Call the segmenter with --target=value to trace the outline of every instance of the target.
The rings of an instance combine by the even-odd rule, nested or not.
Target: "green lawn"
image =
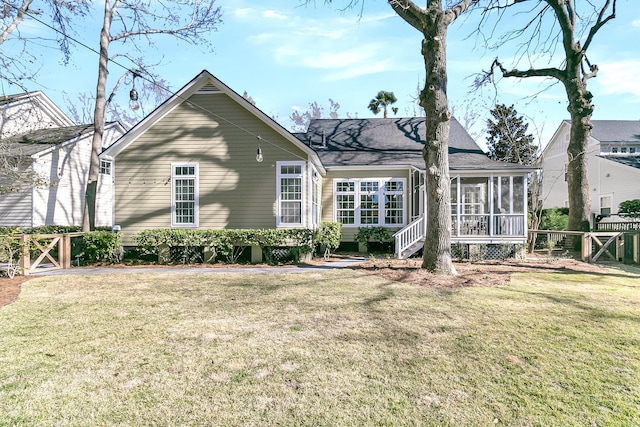
[[[605,274],[528,273],[515,275],[511,283],[502,286],[452,289],[409,286],[350,270],[321,271],[308,274],[144,274],[43,277],[24,283],[18,301],[0,310],[0,426],[145,426],[224,425],[261,426],[404,426],[640,426],[640,270],[615,270]]]

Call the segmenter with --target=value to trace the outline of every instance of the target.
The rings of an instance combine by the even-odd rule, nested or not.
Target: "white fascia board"
[[[488,170],[450,170],[450,176],[487,176],[491,175],[498,176],[524,175],[540,170],[540,168],[534,167],[529,168],[515,169],[506,170],[504,169]]]
[[[537,162],[541,163],[546,154],[556,142],[567,126],[570,126],[570,122],[567,120],[563,120],[558,127],[543,150]]]
[[[361,165],[357,166],[336,166],[326,167],[327,171],[361,171],[374,170],[378,171],[382,170],[387,171],[404,171],[413,169],[411,165],[384,166],[376,165]]]
[[[38,90],[39,91],[28,92],[23,95],[18,97],[14,103],[22,102],[23,103],[34,102],[39,104],[52,118],[60,127],[70,126],[74,126],[75,124],[66,114],[45,95],[42,91]]]

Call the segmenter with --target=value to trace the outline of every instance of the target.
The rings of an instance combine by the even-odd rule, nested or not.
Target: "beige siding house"
[[[319,203],[313,203],[314,186],[320,186],[320,175],[325,173],[316,153],[271,119],[207,72],[203,72],[101,154],[103,160],[113,161],[115,202],[113,206],[114,223],[120,226],[127,244],[135,233],[151,228],[236,228],[315,227],[319,219]],[[262,157],[260,163],[255,159],[259,150]]]
[[[131,245],[135,234],[144,230],[161,228],[262,229],[290,227],[315,229],[323,220],[343,223],[343,242],[352,242],[360,227],[384,227],[395,234],[397,255],[404,258],[422,247],[425,231],[424,210],[425,202],[423,146],[424,122],[423,118],[383,119],[312,120],[306,132],[293,135],[205,70],[102,153],[100,158],[113,164],[114,192],[113,215],[115,224],[121,228],[126,245]],[[522,245],[527,241],[526,177],[533,169],[490,160],[453,118],[450,143],[450,163],[452,182],[453,242],[464,245]]]
[[[617,213],[619,204],[627,200],[640,199],[640,188],[636,185],[640,180],[640,121],[604,120],[593,120],[592,137],[587,147],[588,165],[588,177],[590,192],[592,216]],[[570,130],[570,121],[563,121],[541,154],[540,164],[543,171],[542,198],[544,208],[561,207],[568,207],[568,193],[565,175],[568,162],[567,152]]]

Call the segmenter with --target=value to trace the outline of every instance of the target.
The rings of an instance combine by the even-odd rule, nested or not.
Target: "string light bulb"
[[[258,146],[256,154],[256,161],[259,163],[263,162],[264,158],[262,152],[260,144],[260,142],[262,139],[260,135],[258,135],[257,138],[259,142],[258,141]]]
[[[138,101],[138,93],[136,89],[135,88],[135,78],[140,76],[135,72],[133,72],[132,88],[130,91],[130,99],[129,106],[131,110],[135,111],[139,109],[140,105]]]

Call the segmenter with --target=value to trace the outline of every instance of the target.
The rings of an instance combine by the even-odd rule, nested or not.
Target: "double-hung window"
[[[336,221],[348,226],[402,226],[405,221],[405,179],[356,179],[344,180],[340,179],[334,181],[335,197],[334,201],[335,211],[334,217]]]
[[[355,183],[351,181],[340,181],[336,183],[336,199],[335,203],[336,215],[336,221],[341,223],[344,225],[355,225]]]
[[[172,207],[171,212],[172,216],[171,220],[172,226],[181,227],[198,227],[198,163],[186,163],[184,164],[172,164]]]
[[[303,225],[303,188],[304,162],[277,162],[278,220],[278,226],[299,226]]]

